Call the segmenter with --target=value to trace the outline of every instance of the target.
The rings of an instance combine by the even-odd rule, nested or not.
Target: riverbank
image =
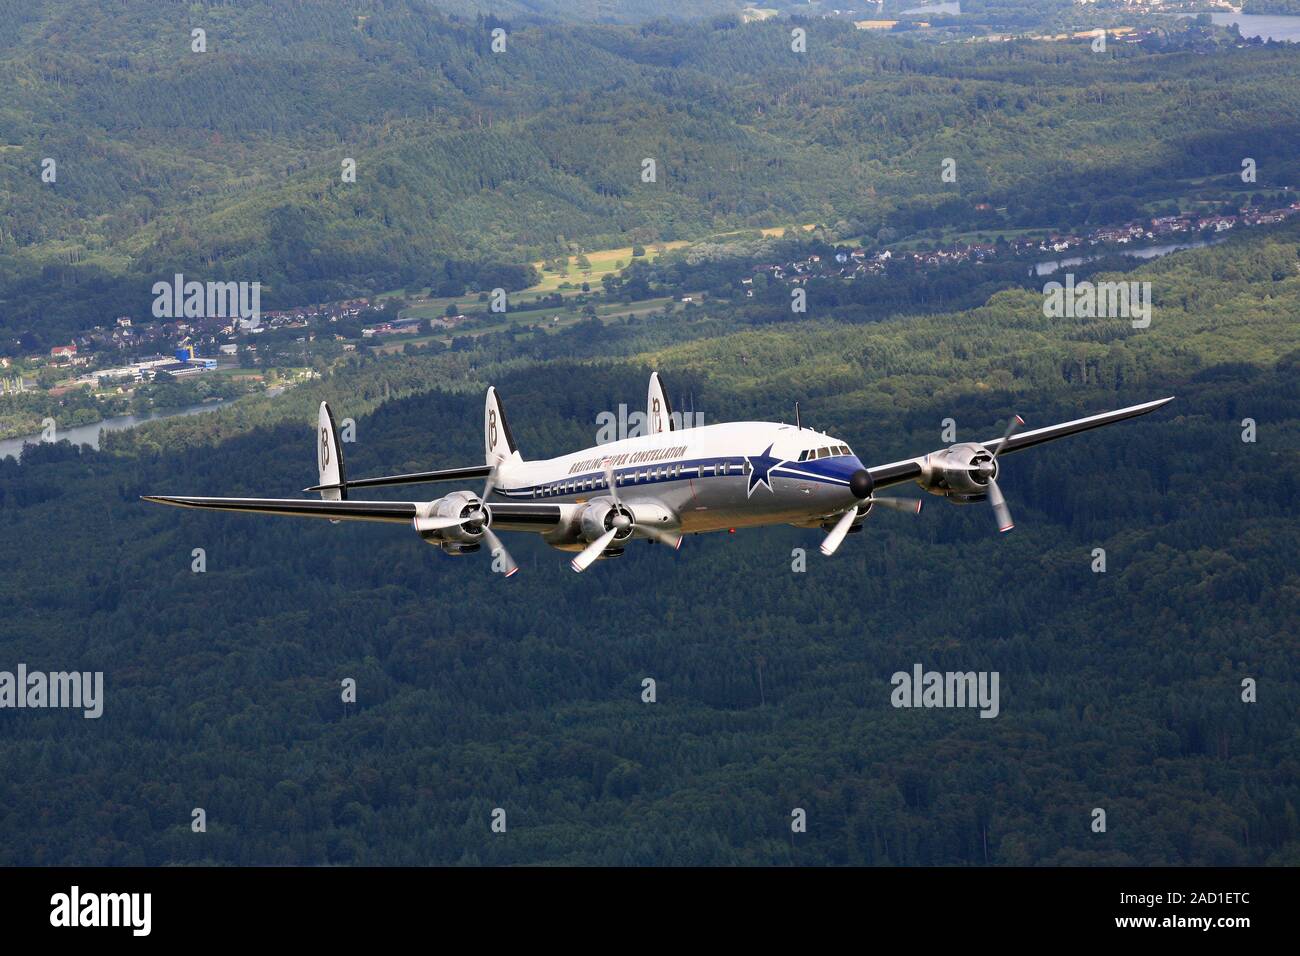
[[[39,444],[45,441],[68,441],[75,445],[88,445],[97,450],[100,446],[101,432],[125,430],[150,421],[197,414],[218,410],[232,403],[225,400],[219,400],[173,409],[157,409],[138,415],[132,414],[109,417],[97,422],[60,429],[56,425],[52,440],[43,433],[37,433],[0,440],[0,459],[7,457],[21,458],[23,447],[29,444]]]

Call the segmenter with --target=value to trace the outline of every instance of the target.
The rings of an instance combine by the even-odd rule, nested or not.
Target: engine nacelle
[[[615,545],[624,542],[635,534],[638,529],[660,529],[671,534],[680,524],[675,513],[660,503],[652,501],[630,501],[617,506],[611,498],[598,498],[587,504],[577,516],[578,535],[584,541],[590,543],[612,529],[618,528],[614,541]],[[615,520],[621,514],[627,520],[619,523]]]
[[[675,513],[660,503],[653,501],[633,501],[625,503],[625,507],[630,510],[633,519],[638,528],[650,528],[659,529],[672,534],[679,525],[679,521]]]
[[[578,517],[579,535],[585,542],[592,542],[614,527],[614,519],[621,512],[631,519],[632,514],[628,506],[619,507],[610,499],[596,499],[585,506]],[[630,522],[626,527],[621,528],[615,536],[615,542],[624,541],[632,535],[633,530]]]
[[[457,555],[471,553],[478,550],[478,545],[483,535],[484,522],[480,519],[446,527],[429,527],[439,519],[471,517],[483,509],[480,497],[466,491],[456,491],[421,508],[414,522],[415,529],[424,541],[441,547],[445,553]]]
[[[916,482],[927,492],[946,497],[957,503],[969,503],[986,500],[989,479],[997,479],[998,465],[991,452],[978,443],[962,443],[927,455],[922,463],[922,473]]]

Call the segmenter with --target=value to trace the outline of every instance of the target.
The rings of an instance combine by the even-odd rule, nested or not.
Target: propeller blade
[[[633,527],[635,527],[660,543],[674,549],[679,549],[683,538],[680,534],[676,534],[646,525],[638,524]]]
[[[616,489],[616,485],[612,463],[609,459],[605,459],[602,464],[608,492],[615,504],[621,507],[622,504]]]
[[[856,505],[842,516],[820,546],[821,553],[828,557],[834,554],[840,546],[858,515],[858,509]]]
[[[489,527],[483,528],[483,534],[489,545],[490,552],[494,558],[500,556],[503,566],[503,575],[508,578],[518,571],[518,566],[498,537]]]
[[[914,514],[920,514],[922,503],[921,499],[878,497],[871,497],[870,501],[875,505],[902,512]]]
[[[486,478],[483,492],[481,496],[482,503],[486,504],[497,483],[498,466],[494,465]]]
[[[1013,529],[1014,525],[1009,509],[1001,492],[995,480],[991,479],[988,482],[988,499],[994,510],[1000,532],[1004,533]]]
[[[645,524],[634,523],[633,527],[643,532],[648,536],[674,549],[679,549],[683,537]],[[624,507],[616,488],[616,482],[612,462],[606,458],[602,463],[608,493],[620,512],[629,513]],[[574,571],[581,571],[590,564],[588,559],[581,568],[575,566]]]
[[[590,544],[570,562],[573,571],[580,573],[590,566],[603,552],[613,540],[618,530],[617,528],[612,528]]]
[[[1002,439],[993,455],[994,460],[999,455],[1006,446],[1008,441],[1019,427],[1024,425],[1023,419],[1016,413],[1010,421]]]

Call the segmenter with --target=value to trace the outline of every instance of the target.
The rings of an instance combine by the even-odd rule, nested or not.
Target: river
[[[1266,40],[1300,42],[1300,16],[1290,15],[1276,15],[1219,13],[1211,13],[1211,19],[1215,24],[1223,27],[1236,22],[1243,37],[1261,37]]]
[[[1188,240],[1184,242],[1166,243],[1129,249],[1117,250],[1123,255],[1140,259],[1154,259],[1181,250],[1204,247],[1222,241],[1221,237],[1207,240],[1203,239]],[[1049,275],[1061,269],[1075,266],[1103,257],[1099,255],[1086,255],[1037,262],[1032,269],[1036,276]]]
[[[899,16],[907,16],[921,14],[940,14],[961,15],[960,2],[941,2],[927,4],[911,9],[901,11]]]
[[[195,414],[216,410],[224,406],[225,402],[219,401],[173,409],[154,410],[141,415],[126,415],[109,418],[93,424],[56,429],[55,440],[60,441],[65,439],[76,445],[87,444],[98,450],[101,430],[115,431],[128,429],[148,421]],[[0,440],[0,459],[10,456],[20,459],[23,444],[40,443],[42,437],[40,433],[17,438]]]

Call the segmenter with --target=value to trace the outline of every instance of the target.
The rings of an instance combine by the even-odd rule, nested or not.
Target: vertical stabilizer
[[[486,396],[484,428],[486,464],[493,466],[514,461],[522,461],[506,419],[501,401],[494,387],[489,387]]]
[[[672,431],[675,427],[672,418],[672,408],[658,372],[651,373],[649,384],[647,407],[647,427],[649,435]]]
[[[317,441],[319,485],[343,485],[346,481],[338,432],[332,413],[327,402],[322,402],[319,411]],[[346,487],[322,488],[320,493],[323,500],[338,501],[347,499]]]

